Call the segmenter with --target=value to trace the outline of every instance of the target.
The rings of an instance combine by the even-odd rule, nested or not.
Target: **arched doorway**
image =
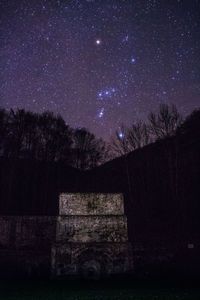
[[[77,262],[79,267],[79,273],[82,278],[88,280],[97,280],[101,278],[102,277],[109,276],[112,270],[112,261],[106,253],[102,253],[102,251],[98,251],[97,249],[85,249],[84,251],[79,254],[77,258]]]

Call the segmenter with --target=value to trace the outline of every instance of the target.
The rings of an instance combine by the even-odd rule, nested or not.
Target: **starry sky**
[[[182,114],[186,115],[200,106],[200,2],[196,0],[78,0],[22,0],[18,1],[10,0],[0,0],[0,23],[1,50],[0,71],[1,76],[0,85],[0,106],[7,109],[23,108],[35,112],[42,112],[48,110],[61,114],[67,124],[73,127],[86,127],[97,136],[108,140],[123,123],[129,125],[139,119],[146,119],[149,111],[157,110],[161,103],[174,103]]]

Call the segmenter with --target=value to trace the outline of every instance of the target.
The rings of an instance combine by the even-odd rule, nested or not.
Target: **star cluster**
[[[145,119],[149,111],[157,109],[161,103],[174,103],[183,114],[188,114],[200,105],[200,8],[199,1],[176,0],[170,1],[148,0],[59,0],[32,0],[28,1],[0,0],[1,8],[1,60],[0,64],[1,80],[0,93],[1,91],[0,106],[9,109],[24,108],[28,110],[40,112],[48,110],[61,114],[67,123],[73,127],[85,127],[98,136],[108,139],[122,123],[129,124],[138,119]]]

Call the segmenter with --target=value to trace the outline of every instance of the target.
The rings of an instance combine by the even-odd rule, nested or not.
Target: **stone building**
[[[0,277],[11,276],[48,276],[54,278],[77,278],[81,277],[97,279],[103,277],[116,274],[123,274],[132,270],[132,254],[131,247],[128,241],[126,216],[124,214],[124,206],[122,194],[61,194],[59,198],[59,215],[55,216],[0,216]]]
[[[61,194],[59,201],[59,215],[57,219],[56,232],[56,240],[52,248],[52,277],[67,276],[79,276],[89,278],[98,278],[102,276],[107,276],[113,274],[121,274],[130,271],[132,267],[132,258],[131,247],[128,242],[127,225],[127,220],[124,214],[124,206],[122,194]]]

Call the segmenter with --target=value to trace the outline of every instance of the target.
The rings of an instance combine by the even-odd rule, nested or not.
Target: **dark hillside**
[[[68,166],[66,166],[60,163],[35,161],[36,160],[27,160],[19,159],[11,160],[2,158],[0,161],[0,215],[58,215],[58,201],[59,193],[64,189],[70,192],[76,192],[80,182],[80,171]]]
[[[89,190],[108,192],[123,192],[125,196],[125,207],[131,230],[132,239],[151,239],[159,237],[159,241],[163,238],[168,238],[176,240],[183,236],[188,240],[197,235],[200,227],[200,205],[199,201],[200,165],[200,141],[196,140],[192,145],[186,141],[180,140],[176,138],[171,138],[154,143],[133,152],[126,156],[114,160],[94,170],[90,171],[87,175],[89,179],[85,182]]]

